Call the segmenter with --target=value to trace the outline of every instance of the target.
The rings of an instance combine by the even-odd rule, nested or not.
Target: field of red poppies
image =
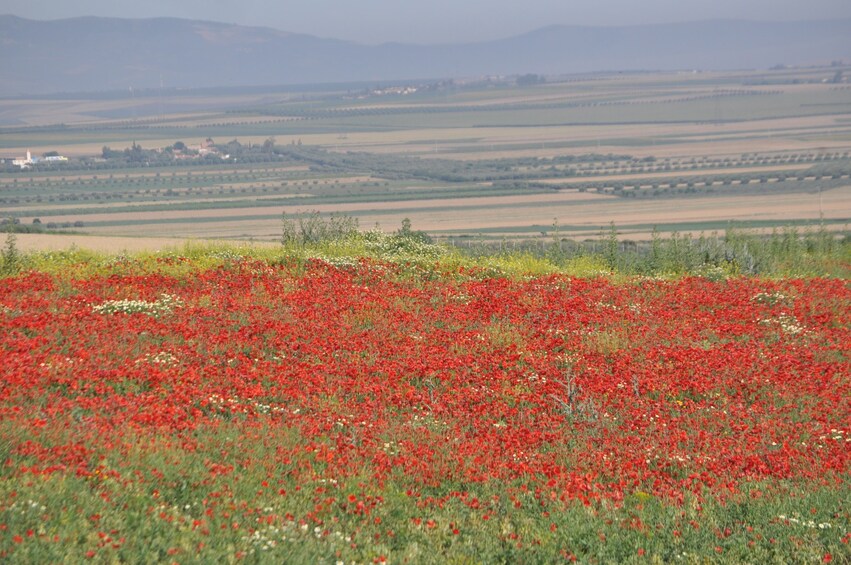
[[[192,268],[191,259],[168,256],[145,268],[135,265],[85,277],[31,272],[0,280],[0,562],[225,562],[555,562],[840,562],[851,558],[851,370],[851,290],[845,280],[831,279],[580,278],[564,276],[506,277],[475,269],[403,266],[366,259],[336,266],[323,261],[231,259],[213,268]]]

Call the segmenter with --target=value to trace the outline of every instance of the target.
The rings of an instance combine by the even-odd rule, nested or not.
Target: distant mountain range
[[[592,27],[556,25],[502,40],[445,45],[417,45],[393,43],[372,46],[263,28],[172,18],[126,19],[87,17],[38,22],[8,15],[0,17],[0,96],[154,88],[162,84],[172,88],[221,87],[410,80],[527,73],[558,74],[603,71],[766,68],[779,64],[793,65],[825,63],[840,59],[851,60],[851,19],[799,22],[763,22],[719,20],[686,23],[616,27]]]

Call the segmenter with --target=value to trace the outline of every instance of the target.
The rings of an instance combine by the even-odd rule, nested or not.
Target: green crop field
[[[73,158],[66,166],[19,171],[9,165],[0,175],[0,214],[30,226],[35,222],[107,235],[138,235],[149,229],[164,235],[271,237],[271,219],[281,214],[342,213],[358,218],[362,225],[392,229],[407,216],[418,227],[444,237],[478,233],[513,238],[536,237],[536,226],[574,226],[577,237],[614,221],[631,237],[647,238],[654,225],[667,231],[714,229],[732,220],[767,229],[821,222],[834,231],[844,232],[851,212],[848,177],[851,172],[851,89],[825,82],[836,70],[812,68],[750,73],[641,73],[568,77],[533,86],[518,86],[508,79],[446,84],[401,96],[375,90],[269,94],[188,92],[156,104],[150,99],[76,100],[0,100],[0,112],[21,116],[17,124],[0,127],[0,153],[9,157],[55,151]],[[171,160],[171,146],[180,141],[193,148],[207,138],[232,156],[228,159]],[[674,217],[687,199],[703,208],[697,216]],[[120,158],[136,144],[147,153],[132,160]],[[156,112],[162,108],[180,108],[180,113]]]

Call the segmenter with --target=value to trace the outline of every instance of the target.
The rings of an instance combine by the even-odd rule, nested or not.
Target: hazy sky
[[[55,19],[85,15],[134,18],[164,16],[209,20],[248,25],[262,25],[287,31],[368,43],[395,41],[422,43],[453,43],[506,37],[552,24],[609,25],[624,25],[636,23],[658,23],[718,18],[769,20],[826,19],[851,16],[851,1],[845,0],[336,0],[0,0],[0,14],[11,14],[34,19]]]

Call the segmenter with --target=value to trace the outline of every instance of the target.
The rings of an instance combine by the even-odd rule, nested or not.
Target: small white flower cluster
[[[277,405],[267,404],[255,401],[253,404],[256,414],[275,414],[289,412],[285,407]],[[298,413],[297,409],[296,411],[293,411],[294,415]]]
[[[559,338],[566,338],[579,332],[575,329],[557,328],[551,328],[547,330],[547,332]]]
[[[793,315],[782,314],[777,320],[784,332],[791,334],[797,334],[805,332],[805,328],[798,321]]]
[[[253,553],[256,548],[264,552],[276,547],[277,544],[276,537],[286,541],[286,536],[281,535],[281,530],[276,527],[270,527],[262,530],[256,530],[250,535],[252,536],[243,537],[243,541],[249,543],[253,546],[250,552]]]
[[[350,257],[330,257],[320,254],[313,255],[309,258],[320,260],[333,266],[339,269],[343,269],[356,267],[358,263],[356,258]]]
[[[792,335],[806,333],[806,328],[792,315],[783,313],[774,318],[768,318],[760,320],[759,324],[766,325],[779,325],[783,332]]]
[[[368,231],[363,234],[367,249],[383,259],[392,260],[436,260],[447,254],[447,249],[443,246],[412,238],[405,238],[385,233],[377,229]]]
[[[820,436],[819,440],[831,440],[839,442],[851,442],[851,437],[846,437],[842,434],[846,433],[842,430],[835,429],[831,429],[829,435],[824,435]]]
[[[28,500],[24,502],[14,502],[8,507],[9,511],[17,510],[21,513],[24,514],[31,512],[36,513],[42,513],[46,511],[46,507],[39,503],[32,500]]]
[[[779,292],[760,292],[750,299],[752,302],[756,302],[762,304],[773,305],[786,302],[788,298],[787,296]]]
[[[48,361],[40,364],[39,367],[47,370],[51,370],[56,369],[56,370],[63,369],[73,366],[75,362],[75,360],[69,357],[55,359],[52,361]],[[77,362],[81,362],[83,360],[78,358]]]
[[[154,355],[147,354],[142,358],[136,360],[135,364],[146,363],[150,363],[169,366],[175,365],[178,361],[177,357],[167,352],[162,351]]]
[[[8,315],[12,314],[12,309],[4,305],[0,304],[0,313]]]
[[[130,263],[131,259],[125,255],[118,255],[114,256],[108,257],[102,261],[102,265],[108,267],[113,266],[124,265]]]
[[[779,515],[778,519],[791,524],[795,524],[814,529],[829,529],[833,526],[829,523],[817,523],[812,520],[804,520],[799,518],[793,517],[788,517],[785,515]]]
[[[249,536],[243,536],[242,541],[252,546],[247,553],[253,554],[257,551],[268,551],[275,548],[279,542],[299,542],[304,535],[311,535],[317,539],[328,537],[330,541],[350,543],[353,538],[339,531],[327,532],[319,525],[312,528],[307,524],[296,525],[294,521],[288,520],[280,526],[269,526],[265,528],[256,530]],[[271,512],[270,508],[263,511]],[[337,560],[338,564],[343,562]]]
[[[428,413],[422,414],[424,415],[413,414],[411,421],[411,426],[424,427],[432,431],[440,431],[445,430],[448,426],[446,421],[437,419]],[[422,409],[426,411],[426,408]]]
[[[238,412],[247,413],[248,411],[246,407],[242,405],[241,400],[237,397],[233,397],[225,398],[217,394],[212,394],[208,399],[210,406],[217,411],[225,413],[236,413]]]
[[[187,530],[194,519],[192,512],[194,506],[196,514],[200,512],[198,503],[195,502],[191,505],[187,504],[182,507],[175,505],[169,505],[161,504],[155,507],[155,513],[163,516],[167,516],[171,518],[168,522],[176,529],[183,530]]]
[[[282,405],[265,404],[258,401],[245,401],[236,396],[227,398],[217,394],[212,394],[208,399],[210,408],[221,414],[233,414],[238,413],[249,414],[249,413],[266,415],[282,413],[289,411]],[[297,415],[300,410],[296,409],[291,412]]]
[[[580,358],[579,353],[573,352],[565,352],[558,356],[556,360],[560,367],[565,368],[570,368],[574,367]]]
[[[597,277],[609,277],[613,275],[615,271],[608,270],[596,269],[590,271],[586,276],[590,278]],[[664,278],[659,280],[665,280]]]
[[[730,274],[728,270],[721,266],[717,265],[704,264],[697,268],[696,274],[699,276],[715,282],[725,280],[729,278]]]
[[[183,302],[179,297],[167,294],[162,294],[159,300],[152,302],[141,300],[110,300],[98,305],[93,306],[93,311],[100,314],[108,314],[123,313],[127,314],[142,313],[150,315],[155,317],[159,315],[171,313],[176,308],[183,306]]]
[[[537,280],[529,285],[530,290],[539,291],[569,291],[571,282],[568,280],[549,280],[543,281]]]
[[[219,251],[215,251],[210,254],[211,257],[214,258],[227,261],[239,262],[244,260],[246,258],[244,256],[231,250],[221,250]]]
[[[39,525],[34,529],[37,536],[44,536],[47,532],[43,523],[38,517],[44,518],[47,507],[33,500],[24,501],[17,501],[12,503],[5,512],[9,515],[15,513],[19,513],[24,521],[28,522],[39,521]]]
[[[536,372],[532,370],[528,370],[524,375],[529,383],[533,383],[540,382],[541,384],[545,384],[549,381],[546,377],[542,377]]]
[[[398,455],[400,451],[400,448],[399,444],[393,441],[384,442],[381,448],[385,453],[392,456],[394,455]]]
[[[506,272],[500,265],[487,264],[489,265],[482,265],[480,270],[474,275],[477,279],[481,280],[495,278],[501,278],[506,276]],[[520,276],[519,279],[524,280],[529,280],[535,277]]]

